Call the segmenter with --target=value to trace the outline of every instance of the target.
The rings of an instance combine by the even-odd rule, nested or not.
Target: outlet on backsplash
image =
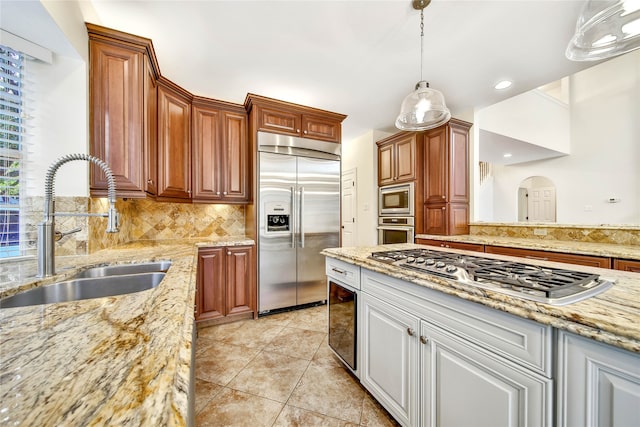
[[[534,235],[539,236],[546,236],[547,234],[547,230],[543,228],[535,228],[533,231]]]

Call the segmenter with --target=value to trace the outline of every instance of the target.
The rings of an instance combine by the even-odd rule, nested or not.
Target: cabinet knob
[[[409,327],[408,329],[407,327],[407,332],[409,336],[414,336],[415,334],[415,330]]]
[[[445,207],[440,208],[443,210],[444,210],[447,208]]]
[[[427,337],[421,335],[420,338],[420,342],[423,344],[427,344],[428,342],[428,338],[425,338]]]
[[[225,191],[224,190],[223,195],[227,195],[227,192]]]
[[[217,190],[216,195],[218,195],[219,197],[220,193],[219,190],[218,192]]]
[[[443,195],[442,198],[443,199],[447,198]]]
[[[231,251],[229,251],[228,250],[227,255],[231,256],[229,255],[232,255]]]
[[[306,130],[304,130],[303,133],[306,134],[309,132]]]
[[[187,192],[190,196],[191,194],[191,190],[187,190]]]
[[[152,179],[148,179],[147,182],[149,184],[153,185],[153,180]]]
[[[300,130],[301,129],[296,129],[296,133],[297,131],[299,134]]]

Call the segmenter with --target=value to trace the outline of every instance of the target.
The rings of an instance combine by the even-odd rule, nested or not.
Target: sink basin
[[[150,273],[126,274],[99,277],[79,278],[31,289],[0,300],[0,308],[10,308],[52,303],[56,303],[119,295],[138,292],[154,288],[158,286],[165,276],[165,272],[154,272]]]
[[[159,261],[153,262],[132,264],[110,265],[111,266],[96,267],[85,270],[74,276],[74,278],[94,278],[130,274],[135,274],[153,272],[166,272],[171,265],[171,261]]]

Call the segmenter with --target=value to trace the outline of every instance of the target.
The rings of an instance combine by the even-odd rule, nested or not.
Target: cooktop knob
[[[419,264],[425,263],[425,259],[423,257],[420,257],[416,258],[416,263],[421,263]]]
[[[409,263],[413,263],[415,260],[415,258],[411,256],[409,256],[406,258],[406,262]]]
[[[431,265],[435,264],[435,260],[430,258],[431,259],[426,259],[425,263],[427,264],[425,265]]]
[[[441,268],[445,267],[445,263],[441,261],[437,261],[439,262],[436,262],[435,267],[437,268]]]
[[[456,266],[452,265],[447,265],[445,268],[446,272],[452,273],[456,271],[457,270]]]

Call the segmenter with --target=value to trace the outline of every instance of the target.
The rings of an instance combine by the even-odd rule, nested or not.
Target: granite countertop
[[[403,269],[367,258],[371,252],[395,249],[408,249],[422,246],[411,244],[325,249],[322,253],[326,256],[334,258],[413,283],[452,295],[544,324],[568,331],[634,352],[640,353],[640,274],[622,271],[572,265],[570,269],[595,273],[616,281],[612,287],[597,296],[565,306],[554,306],[523,299],[411,270]],[[567,264],[544,261],[528,260],[527,263],[558,268],[566,268]],[[489,258],[512,260],[522,260],[519,258],[490,254],[483,254]],[[477,252],[447,249],[447,251],[477,256]]]
[[[157,288],[131,294],[62,303],[16,308],[0,309],[0,425],[72,426],[97,425],[146,425],[187,426],[191,363],[192,332],[194,325],[193,311],[198,247],[255,244],[242,236],[209,240],[145,241],[132,243],[90,255],[57,260],[59,275],[45,280],[36,279],[34,261],[16,263],[13,267],[3,265],[0,271],[0,295],[6,296],[24,289],[64,280],[82,269],[106,264],[172,260],[172,265]]]
[[[638,260],[640,260],[640,246],[584,242],[543,239],[523,238],[496,236],[474,235],[459,235],[453,236],[431,235],[420,234],[415,236],[416,239],[429,239],[456,242],[498,246],[527,249],[541,250],[577,254]]]

